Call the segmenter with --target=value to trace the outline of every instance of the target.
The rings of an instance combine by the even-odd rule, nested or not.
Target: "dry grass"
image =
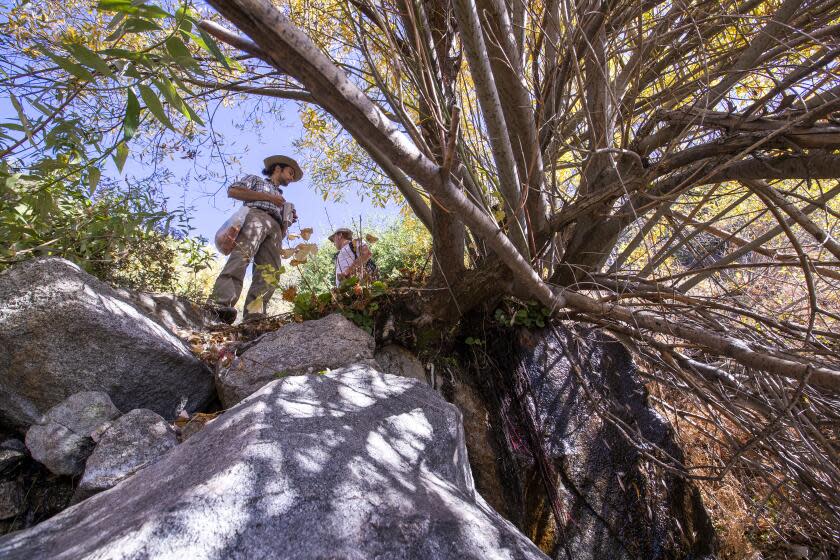
[[[785,495],[785,488],[771,488],[767,476],[758,476],[744,468],[734,468],[719,479],[714,479],[731,457],[733,444],[746,442],[749,436],[724,419],[716,418],[717,425],[705,418],[709,413],[689,396],[661,383],[652,382],[648,384],[654,406],[669,420],[685,453],[685,464],[697,478],[696,482],[716,530],[720,545],[719,556],[721,560],[802,558],[800,546],[806,546],[811,552],[810,558],[830,558],[831,551],[825,551],[825,543],[809,543],[802,533],[801,514],[790,507],[790,500],[802,500],[799,496]],[[822,547],[822,555],[814,553]]]

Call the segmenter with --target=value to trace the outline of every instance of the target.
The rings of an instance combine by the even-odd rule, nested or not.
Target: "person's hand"
[[[282,206],[285,202],[285,198],[283,197],[284,196],[271,194],[270,197],[270,202],[278,206]]]

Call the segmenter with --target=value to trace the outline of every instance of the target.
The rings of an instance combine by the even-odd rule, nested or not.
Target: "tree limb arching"
[[[459,213],[464,220],[496,253],[521,283],[523,290],[548,307],[555,310],[567,306],[595,315],[610,317],[666,335],[677,336],[701,345],[712,352],[729,357],[748,367],[762,370],[800,380],[807,376],[814,383],[834,391],[840,390],[840,372],[827,368],[780,358],[750,347],[741,341],[687,327],[648,313],[635,313],[624,307],[602,305],[586,296],[565,290],[556,291],[545,284],[494,223],[447,180],[442,180],[437,165],[425,158],[393,125],[358,88],[315,47],[308,38],[293,27],[279,11],[259,0],[238,0],[227,2],[213,0],[213,4],[227,17],[254,39],[272,59],[278,58],[313,95],[354,137],[364,134],[385,155],[452,211]]]

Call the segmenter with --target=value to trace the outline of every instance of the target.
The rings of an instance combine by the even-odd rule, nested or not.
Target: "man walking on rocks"
[[[233,306],[240,296],[247,267],[253,260],[254,266],[251,285],[245,300],[244,320],[256,319],[263,316],[275,288],[264,276],[264,269],[278,269],[281,265],[281,244],[288,228],[297,219],[291,204],[287,204],[280,187],[300,180],[304,173],[296,160],[283,155],[274,155],[265,159],[262,173],[266,178],[249,175],[229,186],[227,192],[229,197],[242,201],[250,209],[236,240],[236,244],[215,284],[209,303],[211,309],[221,321],[232,324],[238,313]]]

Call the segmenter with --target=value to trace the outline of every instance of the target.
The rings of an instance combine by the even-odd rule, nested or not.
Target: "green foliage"
[[[495,311],[494,318],[499,323],[508,326],[522,326],[528,328],[544,328],[548,322],[551,313],[549,309],[536,302],[530,302],[522,303],[512,300],[507,300]]]
[[[374,242],[368,242],[373,258],[379,270],[379,277],[392,284],[407,281],[421,280],[429,269],[431,242],[430,235],[418,220],[411,218],[405,218],[379,231],[373,231],[372,235],[378,239]],[[309,257],[306,263],[298,267],[300,275],[299,289],[317,293],[328,291],[334,287],[335,277],[335,261],[336,251],[332,243],[325,241],[320,247],[317,255]]]
[[[198,275],[212,260],[203,240],[188,238],[189,228],[184,210],[168,211],[149,185],[130,185],[126,193],[103,174],[110,158],[121,174],[130,152],[144,143],[161,145],[159,132],[167,128],[178,132],[179,146],[192,136],[201,120],[185,99],[199,109],[204,102],[189,85],[190,79],[207,76],[219,69],[239,67],[224,55],[212,39],[195,28],[198,14],[186,6],[173,11],[171,3],[160,4],[138,0],[71,1],[46,0],[36,3],[20,1],[3,6],[3,33],[9,40],[0,43],[0,62],[7,71],[0,74],[0,87],[8,93],[15,118],[0,125],[0,269],[34,256],[53,255],[69,259],[108,282],[143,290],[179,292],[194,296],[207,290]],[[198,57],[211,55],[210,62],[199,64]]]
[[[406,217],[377,234],[378,239],[376,243],[371,244],[372,257],[378,266],[381,278],[394,282],[399,278],[410,279],[420,279],[431,270],[430,260],[431,244],[431,236],[419,220],[410,217]]]
[[[76,263],[89,272],[111,283],[147,291],[177,291],[179,269],[197,271],[207,266],[211,258],[201,241],[171,235],[173,220],[183,228],[188,228],[184,213],[164,211],[151,195],[139,190],[127,195],[109,187],[100,189],[94,197],[76,182],[56,180],[48,184],[19,174],[9,174],[7,166],[0,164],[0,235],[4,242],[0,249],[0,269],[25,259],[40,256],[60,256]]]
[[[328,292],[334,287],[335,281],[335,261],[336,251],[333,244],[326,240],[319,248],[317,254],[308,256],[307,262],[297,267],[300,277],[298,284],[300,290],[312,293],[319,293]]]
[[[389,287],[385,282],[379,281],[372,282],[368,285],[360,284],[357,278],[353,277],[346,279],[335,291],[311,292],[298,293],[294,300],[294,313],[300,320],[310,320],[319,318],[333,312],[339,312],[367,332],[372,334],[376,317],[387,300],[389,293]]]

